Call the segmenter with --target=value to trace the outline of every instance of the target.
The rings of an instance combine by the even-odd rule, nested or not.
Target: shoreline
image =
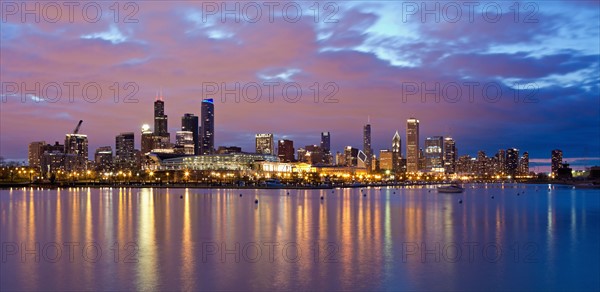
[[[150,188],[163,189],[167,188],[180,189],[190,188],[197,189],[301,189],[305,189],[309,190],[314,189],[358,188],[387,187],[424,186],[446,185],[452,182],[406,182],[392,183],[370,184],[355,184],[333,185],[318,185],[314,186],[300,185],[267,186],[255,185],[247,185],[243,186],[235,185],[213,185],[190,183],[149,184],[147,183],[122,183],[118,184],[110,183],[86,183],[57,183],[53,184],[47,183],[0,183],[0,189],[23,188],[53,189],[62,188],[80,187],[89,188]],[[575,186],[585,184],[594,183],[590,181],[575,182],[557,181],[547,182],[533,181],[499,181],[495,182],[466,182],[463,184],[501,184],[506,183],[510,184],[553,185],[566,185]]]

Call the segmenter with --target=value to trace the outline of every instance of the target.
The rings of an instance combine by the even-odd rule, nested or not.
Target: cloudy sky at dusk
[[[421,144],[428,135],[454,136],[460,155],[474,155],[481,149],[492,155],[499,149],[515,147],[528,152],[534,164],[549,158],[551,149],[562,149],[566,158],[589,157],[576,163],[583,165],[600,164],[600,24],[599,1],[473,2],[474,8],[462,2],[319,2],[294,2],[270,7],[264,3],[228,2],[224,8],[220,2],[183,1],[122,3],[98,2],[83,9],[84,3],[69,10],[68,6],[46,7],[44,2],[29,2],[29,8],[40,11],[39,15],[23,14],[21,2],[2,1],[0,74],[2,83],[0,110],[0,155],[8,159],[26,159],[29,141],[64,142],[64,135],[72,130],[80,119],[84,120],[80,133],[89,135],[91,157],[98,146],[114,145],[114,137],[121,132],[135,131],[137,149],[141,124],[153,122],[153,102],[162,88],[172,141],[185,113],[199,114],[202,97],[215,97],[216,127],[215,145],[239,145],[246,151],[254,151],[254,133],[274,133],[276,138],[293,139],[296,148],[318,143],[320,131],[331,131],[333,150],[341,150],[346,144],[362,149],[362,127],[370,116],[373,132],[373,149],[391,148],[392,135],[399,130],[405,152],[406,118],[415,117],[421,121]],[[224,95],[207,90],[212,83],[233,89],[237,82],[242,90]],[[94,101],[96,87],[88,85],[86,99],[81,91],[85,84],[98,85],[102,92]],[[222,8],[234,9],[238,3],[239,13],[224,14]],[[76,84],[73,98],[69,101],[69,84]],[[295,86],[299,85],[303,94],[296,99]],[[263,94],[257,98],[256,85],[260,85]],[[436,9],[436,3],[440,8],[428,14],[423,9]],[[57,83],[63,94],[57,99]],[[274,93],[270,101],[269,86],[273,86]],[[120,88],[115,102],[116,82]]]

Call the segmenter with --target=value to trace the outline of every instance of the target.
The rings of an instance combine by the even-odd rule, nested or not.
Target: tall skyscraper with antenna
[[[162,89],[159,96],[158,94],[154,103],[154,135],[162,137],[169,137],[168,128],[168,116],[164,114],[165,112],[164,108],[165,108],[162,92]]]

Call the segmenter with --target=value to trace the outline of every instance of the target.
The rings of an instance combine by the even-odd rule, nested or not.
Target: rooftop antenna
[[[164,101],[163,92],[162,91],[162,87],[160,87],[160,100],[163,101]]]

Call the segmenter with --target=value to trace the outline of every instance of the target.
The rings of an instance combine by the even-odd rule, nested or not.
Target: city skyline
[[[201,3],[179,2],[167,10],[152,3],[139,3],[139,11],[135,16],[141,25],[113,21],[109,18],[92,23],[76,18],[77,26],[69,22],[45,23],[22,23],[20,18],[10,16],[2,26],[2,51],[12,58],[2,60],[2,86],[0,155],[7,159],[26,160],[28,143],[36,140],[61,141],[79,119],[83,119],[82,133],[88,134],[90,150],[107,145],[117,133],[134,131],[138,135],[141,124],[153,124],[152,111],[147,110],[159,88],[168,105],[165,114],[172,117],[167,129],[173,141],[182,114],[191,113],[200,117],[200,101],[212,97],[220,112],[215,118],[215,145],[238,145],[251,150],[255,133],[274,133],[276,139],[291,139],[298,145],[318,144],[321,130],[332,132],[331,148],[338,150],[348,145],[362,149],[361,129],[369,115],[373,127],[371,136],[374,153],[389,148],[389,136],[398,130],[404,139],[405,120],[414,116],[422,122],[421,137],[450,136],[457,142],[458,153],[475,156],[480,149],[490,153],[513,147],[528,150],[532,162],[541,159],[547,160],[552,149],[562,149],[572,166],[597,164],[600,160],[600,118],[598,114],[598,39],[599,29],[595,24],[598,14],[592,1],[539,3],[535,22],[525,22],[526,11],[517,22],[505,3],[500,4],[506,13],[500,22],[493,22],[477,17],[473,23],[465,20],[455,23],[442,20],[439,26],[430,28],[416,15],[392,13],[402,11],[401,3],[339,3],[335,25],[307,17],[292,23],[277,15],[272,24],[267,17],[255,23],[209,19],[203,23]],[[255,101],[229,95],[223,103],[222,93],[235,87],[254,89],[248,85],[266,82],[298,83],[305,92],[299,101],[289,102],[279,93],[270,102],[264,85],[261,100]],[[103,92],[100,100],[91,103],[76,95],[71,103],[66,95],[68,82],[80,82],[79,89],[89,83],[99,83]],[[53,81],[62,86],[63,98],[58,102],[42,101],[42,88]],[[459,101],[426,92],[439,85],[440,90],[457,83],[464,93]],[[471,101],[463,81],[479,83]],[[568,34],[547,27],[559,27],[578,33]],[[113,97],[115,82],[120,89],[116,103]],[[313,96],[316,82],[320,89],[317,103]],[[93,51],[97,54],[94,58],[77,53]],[[497,87],[503,94],[496,100],[493,93]],[[159,14],[163,20],[146,25]],[[168,46],[173,38],[177,39],[178,46]],[[487,96],[481,89],[489,85]],[[32,55],[42,61],[33,62]],[[573,161],[575,157],[589,160]],[[54,36],[51,31],[63,31]]]
[[[335,153],[343,154],[350,146],[365,155],[364,167],[371,169],[367,161],[367,157],[377,158],[377,163],[383,157],[376,155],[387,151],[397,152],[398,156],[390,156],[390,163],[397,164],[396,171],[400,171],[400,157],[405,159],[405,171],[412,172],[421,171],[435,173],[456,171],[461,157],[471,157],[477,166],[480,160],[494,157],[486,155],[484,150],[479,150],[476,155],[457,152],[456,141],[453,137],[441,136],[420,137],[420,121],[416,118],[412,117],[406,120],[406,128],[405,143],[411,141],[412,148],[416,157],[412,167],[408,163],[409,151],[410,147],[405,144],[406,152],[402,152],[402,139],[396,130],[389,147],[380,149],[364,148],[371,145],[371,126],[369,117],[367,123],[363,127],[362,146],[364,150],[348,145],[339,150],[331,149],[331,135],[329,131],[320,133],[320,143],[321,151],[330,155],[333,160],[325,163],[337,165]],[[154,102],[154,118],[159,130],[154,130],[147,124],[142,124],[139,142],[135,142],[135,132],[122,132],[116,136],[115,151],[115,164],[131,163],[134,159],[135,153],[148,153],[140,150],[146,148],[149,152],[153,149],[159,152],[175,150],[175,153],[190,155],[203,155],[217,153],[217,147],[206,149],[204,154],[195,154],[195,149],[202,151],[194,146],[193,131],[188,131],[190,127],[196,128],[199,135],[196,139],[201,140],[202,127],[190,126],[190,119],[198,119],[194,114],[186,113],[181,117],[181,129],[176,131],[175,140],[171,140],[172,136],[166,129],[168,122],[168,117],[165,113],[165,103],[161,92]],[[254,143],[254,152],[238,145],[217,145],[219,149],[224,148],[231,150],[237,148],[241,151],[247,153],[267,154],[279,157],[283,162],[298,161],[302,160],[299,156],[294,159],[295,152],[293,146],[294,141],[276,137],[274,133],[256,133]],[[95,160],[97,152],[113,146],[100,146],[94,151],[89,151],[88,136],[78,132],[83,121],[79,121],[74,134],[66,134],[64,145],[72,145],[65,152]],[[544,162],[540,170],[538,167],[543,159],[536,159],[530,160],[528,151],[524,151],[523,155],[527,157],[527,169],[531,166],[531,170],[536,172],[555,173],[554,168],[550,168],[554,163],[554,152],[559,150],[552,150],[551,156],[548,160],[550,165]],[[504,165],[512,156],[512,168],[510,172],[513,177],[520,166],[519,148],[513,148],[499,149],[498,152],[507,161],[500,161]],[[208,125],[214,130],[215,107],[212,100],[204,99],[202,103],[202,111],[206,111]],[[291,142],[291,153],[292,160],[281,158],[279,147],[283,141]],[[43,147],[42,141],[36,140],[28,144],[28,161],[37,160],[32,154],[32,147]],[[182,138],[185,133],[189,134],[188,143],[192,150],[184,152]],[[73,136],[84,138],[84,143],[80,145],[69,142]],[[209,137],[214,139],[215,131],[209,131]],[[70,150],[75,146],[82,147],[81,151]],[[316,143],[305,146],[313,148],[318,147]],[[298,155],[303,151],[310,150],[299,147]],[[128,146],[123,147],[123,141],[127,141]],[[560,162],[570,163],[569,158]],[[147,147],[144,139],[150,139]],[[369,157],[365,150],[372,153]],[[430,141],[437,141],[433,145]],[[40,150],[33,150],[36,154]],[[509,154],[515,152],[517,156]],[[576,163],[574,169],[578,170]]]

